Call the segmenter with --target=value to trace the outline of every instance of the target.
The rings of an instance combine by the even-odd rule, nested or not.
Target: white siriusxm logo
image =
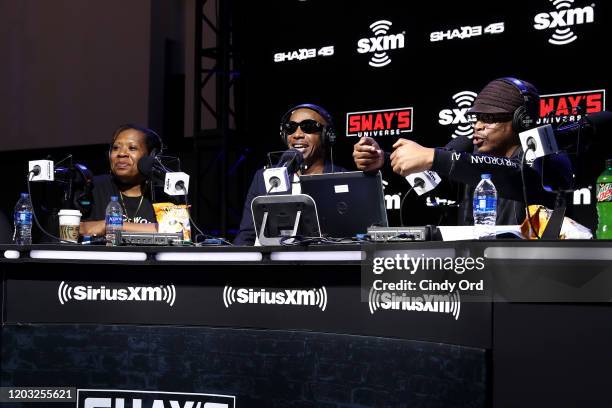
[[[59,302],[63,305],[71,301],[138,301],[163,302],[173,306],[176,299],[176,290],[174,285],[164,285],[149,287],[128,286],[124,288],[107,288],[104,286],[96,287],[79,285],[75,286],[71,286],[62,281],[58,288],[58,296]]]
[[[583,188],[573,191],[573,204],[576,205],[591,205],[592,199],[591,201],[592,192],[591,194],[592,189],[592,185],[587,187]]]
[[[404,48],[405,38],[405,32],[394,34],[387,34],[392,24],[390,21],[384,20],[379,20],[369,26],[376,37],[363,38],[358,41],[358,46],[357,50],[360,54],[369,53],[374,53],[370,60],[369,65],[375,67],[382,67],[387,65],[392,61],[386,51],[400,48]]]
[[[453,95],[452,98],[458,108],[444,109],[439,112],[439,124],[445,126],[452,125],[456,126],[451,137],[466,136],[471,137],[473,134],[473,116],[468,114],[468,111],[472,106],[477,95],[475,92],[469,91],[463,91]]]
[[[298,289],[269,290],[261,288],[257,289],[253,288],[242,288],[236,289],[230,286],[225,286],[223,293],[223,301],[226,308],[236,303],[243,304],[285,305],[308,306],[314,306],[319,308],[324,312],[327,305],[327,293],[325,287],[309,289],[310,290]]]
[[[390,292],[381,291],[371,288],[369,292],[368,302],[371,315],[380,310],[393,310],[444,313],[452,315],[457,321],[459,317],[461,306],[459,291],[456,291],[447,295],[434,295],[412,296],[401,295]]]
[[[539,13],[534,18],[534,26],[535,30],[555,29],[555,30],[548,42],[555,45],[565,45],[574,41],[579,37],[572,31],[571,26],[584,24],[594,22],[594,3],[589,6],[581,8],[571,8],[575,0],[550,0],[557,10],[549,13]]]
[[[323,57],[330,56],[334,55],[334,46],[326,46],[321,48],[317,52],[317,48],[311,48],[309,49],[303,48],[296,51],[292,51],[284,53],[283,52],[274,54],[274,62],[282,62],[296,60],[301,60],[313,58],[319,56]]]
[[[384,197],[386,206],[386,210],[396,210],[400,209],[401,205],[401,193],[397,193],[395,194],[385,194]],[[383,185],[383,190],[388,186],[388,182],[385,180],[382,181]]]

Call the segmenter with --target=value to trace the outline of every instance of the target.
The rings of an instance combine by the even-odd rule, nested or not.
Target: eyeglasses
[[[296,132],[299,126],[302,130],[302,131],[309,134],[318,132],[322,131],[323,125],[315,120],[311,119],[306,119],[298,123],[293,121],[286,122],[283,126],[285,131],[288,135]]]
[[[513,117],[513,114],[505,113],[498,113],[494,114],[488,113],[476,113],[475,115],[476,121],[482,122],[486,124],[492,124],[511,121]]]

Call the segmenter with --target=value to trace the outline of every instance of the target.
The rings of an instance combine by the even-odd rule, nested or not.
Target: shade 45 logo
[[[404,48],[405,44],[405,31],[400,33],[390,34],[389,32],[393,22],[385,20],[379,20],[369,26],[375,36],[358,40],[358,46],[357,50],[359,54],[373,53],[369,61],[369,65],[376,68],[388,65],[392,61],[388,54],[389,50]]]
[[[468,114],[469,109],[471,108],[477,95],[474,91],[463,91],[457,93],[452,96],[453,101],[456,106],[448,109],[444,109],[439,112],[439,118],[438,123],[443,126],[451,126],[453,129],[452,138],[463,136],[471,137],[473,134],[473,124],[475,119],[473,115]]]
[[[546,124],[559,124],[565,122],[579,121],[583,114],[591,114],[605,110],[605,89],[598,90],[593,90],[563,93],[541,95],[540,100],[540,117],[537,121],[537,125]]]
[[[534,23],[533,27],[537,30],[550,30],[552,33],[548,41],[552,45],[565,45],[574,42],[579,37],[573,32],[574,26],[593,23],[595,18],[595,2],[585,7],[574,7],[574,0],[549,0],[557,10],[537,14],[534,18]]]
[[[484,34],[499,34],[504,32],[504,22],[499,22],[497,23],[493,23],[483,27],[484,26],[463,26],[459,28],[451,29],[443,31],[435,31],[430,34],[430,42],[436,42],[444,40],[459,39],[466,39]]]
[[[298,60],[299,61],[319,57],[325,57],[334,55],[334,46],[327,46],[319,49],[313,48],[308,49],[304,48],[294,51],[275,53],[274,56],[274,62],[278,63],[282,62]]]
[[[346,128],[348,137],[356,136],[359,137],[367,136],[371,137],[382,136],[399,136],[405,133],[412,132],[413,116],[413,107],[405,107],[392,109],[352,112],[347,113],[347,119]]]

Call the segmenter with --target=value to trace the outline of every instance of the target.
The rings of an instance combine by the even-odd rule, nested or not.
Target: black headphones
[[[77,163],[74,166],[74,170],[77,174],[75,183],[80,187],[74,191],[73,204],[75,208],[81,211],[83,218],[89,217],[92,208],[93,196],[93,173],[84,165]]]
[[[145,143],[149,152],[149,157],[154,157],[158,155],[163,153],[164,149],[163,142],[161,136],[151,129],[143,127],[138,125],[132,124],[123,124],[116,129],[113,135],[111,144],[110,144],[108,153],[110,158],[112,151],[113,145],[115,140],[119,134],[126,130],[134,129],[142,133],[145,137]]]
[[[280,124],[280,135],[285,146],[288,144],[288,136],[285,129],[285,125],[294,111],[300,109],[310,109],[320,114],[325,120],[327,124],[323,126],[321,133],[321,139],[323,146],[332,145],[335,143],[336,137],[335,130],[333,124],[333,120],[330,114],[323,108],[317,105],[311,104],[301,104],[291,108],[282,116]]]
[[[539,96],[535,89],[531,89],[522,81],[516,78],[510,77],[506,77],[498,79],[512,85],[519,90],[520,94],[523,99],[523,104],[514,111],[512,122],[512,127],[515,132],[519,133],[529,129],[535,126],[537,114],[537,103]]]

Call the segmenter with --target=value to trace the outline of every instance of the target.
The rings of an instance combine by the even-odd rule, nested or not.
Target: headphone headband
[[[523,105],[516,109],[513,115],[512,126],[514,131],[518,133],[529,129],[535,126],[535,121],[538,115],[537,102],[540,98],[536,89],[530,89],[522,80],[512,77],[504,77],[498,79],[511,85],[518,90],[523,100]]]
[[[109,148],[109,157],[112,150],[112,146],[118,135],[124,131],[132,129],[140,132],[144,135],[145,139],[145,143],[149,152],[149,156],[153,157],[159,154],[163,154],[164,148],[163,141],[160,135],[153,130],[145,127],[134,124],[128,124],[130,123],[121,125],[114,131],[112,140],[111,144]]]

